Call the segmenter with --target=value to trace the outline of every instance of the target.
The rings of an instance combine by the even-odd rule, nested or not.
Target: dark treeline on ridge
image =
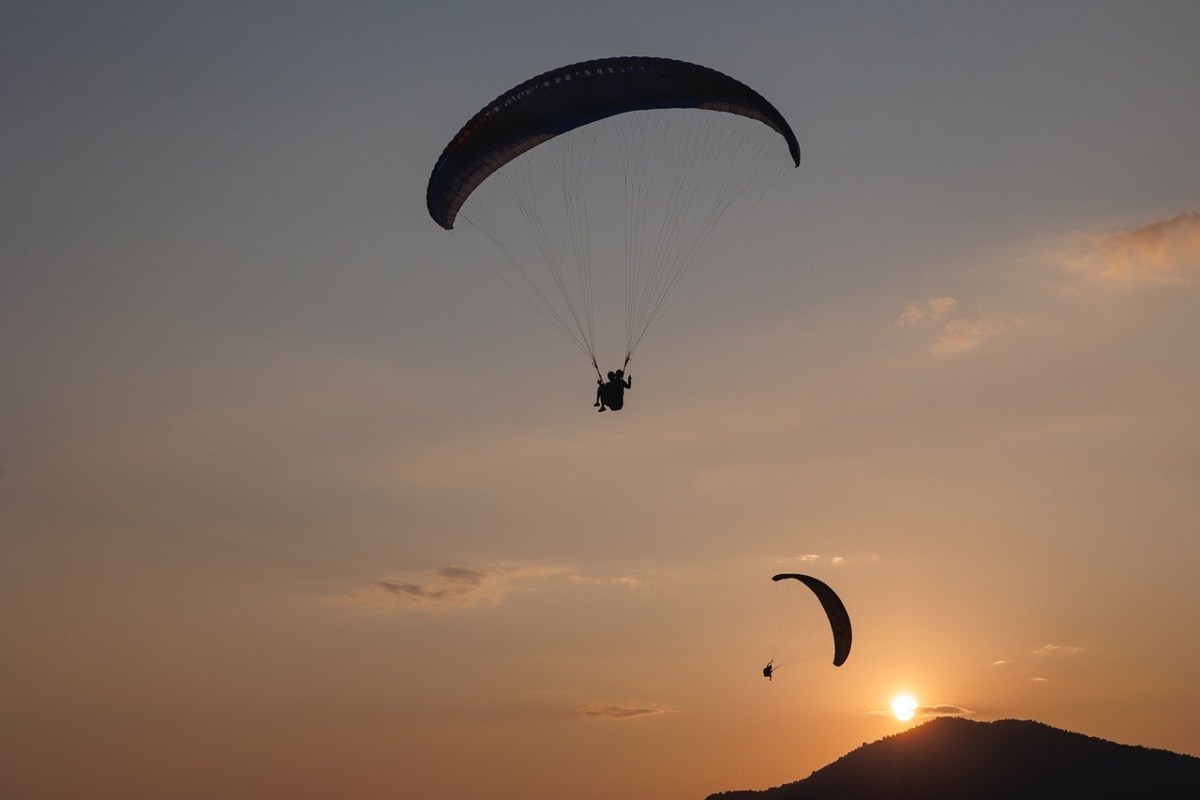
[[[1031,721],[1003,720],[988,723],[945,717],[861,747],[799,781],[760,791],[728,791],[711,795],[708,800],[846,800],[884,797],[894,800],[953,798],[1090,797],[1200,798],[1200,758],[1161,750],[1120,744]]]

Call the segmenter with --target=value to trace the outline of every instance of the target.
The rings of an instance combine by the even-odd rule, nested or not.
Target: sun
[[[892,711],[897,720],[902,721],[909,721],[914,717],[918,704],[916,699],[911,694],[899,694],[892,700],[891,707]]]

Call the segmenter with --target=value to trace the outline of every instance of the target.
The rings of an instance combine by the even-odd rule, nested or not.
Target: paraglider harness
[[[615,381],[606,381],[599,368],[595,357],[593,357],[591,363],[597,374],[598,394],[598,400],[596,404],[600,406],[599,410],[603,411],[607,405],[614,410],[620,410],[623,404],[619,404],[614,407],[609,406],[606,388]],[[624,381],[624,371],[631,359],[631,353],[627,352],[620,370],[621,376],[618,380]],[[610,378],[614,376],[615,372],[609,374]]]

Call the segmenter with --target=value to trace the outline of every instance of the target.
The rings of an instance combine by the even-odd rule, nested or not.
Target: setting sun
[[[899,694],[892,700],[891,707],[892,711],[897,720],[902,721],[909,721],[914,717],[918,704],[916,699],[912,695],[906,694]]]

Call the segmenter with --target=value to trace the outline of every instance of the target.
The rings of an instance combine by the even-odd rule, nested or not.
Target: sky
[[[1200,103],[1200,8],[1194,3],[443,2],[433,3],[6,3],[0,15],[0,672],[0,795],[17,798],[499,798],[690,798],[799,780],[852,749],[942,714],[1034,720],[1099,737],[1199,756],[1200,474]],[[710,66],[754,86],[790,121],[803,151],[638,351],[624,410],[595,414],[591,365],[426,214],[425,183],[444,144],[484,103],[532,75],[572,62],[613,55],[660,55]],[[854,650],[842,668],[824,652],[762,680],[778,624],[776,572],[812,573],[838,590],[854,621]],[[918,698],[918,715],[902,723],[887,710],[902,691]]]

